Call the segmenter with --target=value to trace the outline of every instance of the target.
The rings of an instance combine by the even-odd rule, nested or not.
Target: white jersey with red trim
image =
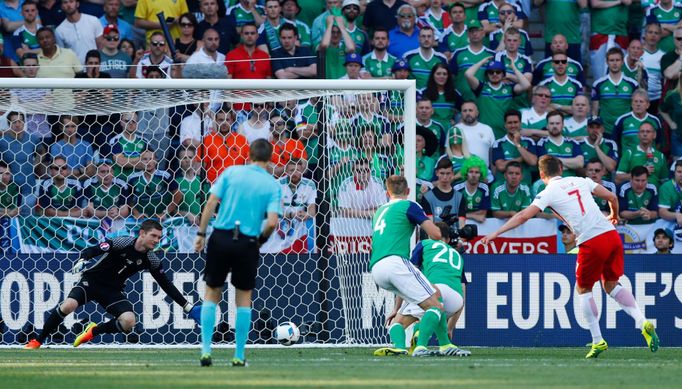
[[[541,210],[549,208],[567,225],[573,230],[577,237],[578,245],[600,234],[616,229],[602,213],[591,195],[597,184],[588,178],[572,177],[553,177],[544,190],[537,194],[531,205],[537,206]]]

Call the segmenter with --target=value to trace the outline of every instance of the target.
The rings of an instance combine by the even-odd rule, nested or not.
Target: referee
[[[278,224],[278,216],[281,212],[281,187],[266,169],[272,155],[272,145],[263,138],[253,142],[250,146],[249,156],[251,165],[233,166],[222,172],[211,188],[209,197],[202,213],[201,221],[195,242],[195,250],[200,253],[204,248],[207,228],[219,202],[221,203],[214,225],[214,230],[208,242],[204,279],[206,283],[206,290],[201,312],[201,327],[202,343],[201,366],[211,366],[211,342],[215,325],[216,307],[221,297],[227,274],[231,272],[231,283],[236,289],[236,307],[235,342],[236,346],[232,366],[242,367],[246,366],[245,347],[251,323],[251,308],[252,290],[255,288],[260,245],[266,241]],[[263,217],[267,214],[266,222],[262,232]]]

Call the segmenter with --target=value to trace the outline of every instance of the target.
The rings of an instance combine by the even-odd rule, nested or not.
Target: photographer
[[[452,227],[454,225],[459,228],[463,227],[466,223],[466,204],[461,193],[454,190],[452,184],[454,177],[452,162],[447,158],[443,158],[438,163],[436,167],[437,180],[433,189],[427,191],[421,199],[420,204],[428,216],[435,222],[443,221]],[[458,219],[458,225],[454,224]]]

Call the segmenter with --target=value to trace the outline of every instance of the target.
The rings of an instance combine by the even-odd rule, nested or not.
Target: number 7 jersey
[[[372,236],[372,251],[369,266],[370,271],[377,262],[386,257],[393,255],[406,259],[410,259],[410,240],[416,226],[428,219],[420,205],[412,201],[404,199],[394,199],[378,208],[374,215],[372,222],[373,233]]]
[[[602,213],[592,196],[592,192],[598,185],[589,178],[571,177],[554,177],[549,182],[545,189],[537,194],[531,205],[535,206],[542,210],[549,208],[567,225],[573,230],[577,237],[578,245],[594,237],[615,229],[609,221]]]

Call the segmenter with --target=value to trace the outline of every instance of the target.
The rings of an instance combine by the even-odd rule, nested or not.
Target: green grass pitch
[[[645,348],[611,348],[595,360],[584,360],[588,348],[471,348],[473,355],[468,358],[451,358],[373,357],[371,348],[272,348],[246,349],[250,367],[234,368],[228,365],[233,349],[218,349],[213,352],[214,366],[202,369],[198,364],[199,349],[44,349],[38,350],[0,349],[0,388],[131,388],[270,387],[340,388],[345,387],[410,387],[537,388],[666,388],[679,387],[682,376],[682,348],[662,348],[654,355]]]

